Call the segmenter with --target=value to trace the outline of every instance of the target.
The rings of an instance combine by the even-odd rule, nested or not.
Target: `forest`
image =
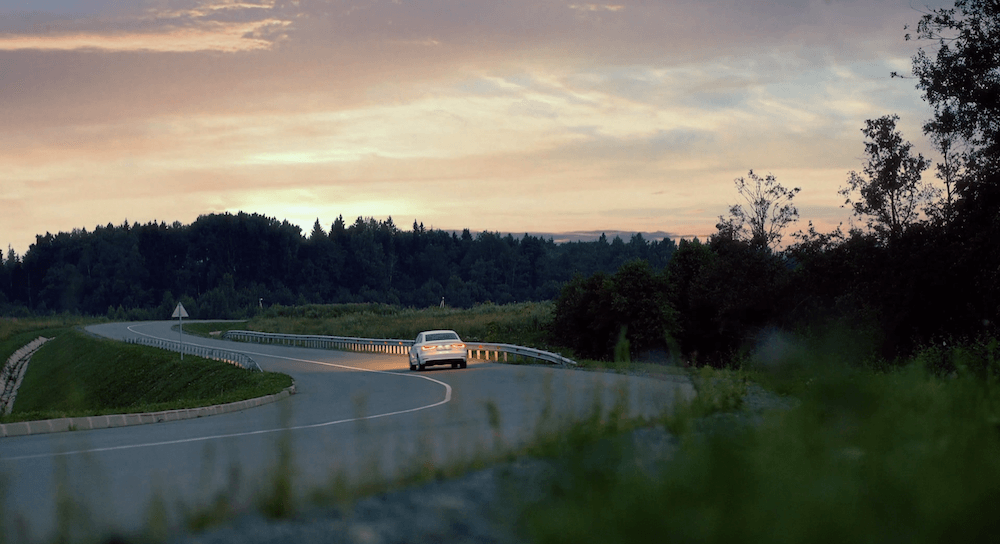
[[[360,218],[348,227],[341,217],[326,232],[318,222],[306,238],[296,226],[258,215],[204,215],[190,225],[156,223],[113,226],[40,236],[23,257],[9,252],[0,269],[0,313],[9,315],[69,312],[123,318],[166,318],[178,300],[197,318],[241,317],[272,304],[375,302],[417,307],[445,304],[452,306],[556,299],[551,332],[557,342],[588,358],[608,359],[625,340],[631,353],[661,349],[695,363],[721,364],[769,331],[845,329],[888,361],[926,345],[995,337],[1000,304],[1000,3],[958,0],[953,7],[927,11],[905,37],[925,44],[912,59],[912,75],[900,76],[902,85],[915,81],[932,113],[922,128],[939,157],[923,158],[896,128],[896,114],[867,120],[861,128],[865,155],[859,171],[847,172],[839,194],[854,215],[850,228],[821,233],[810,225],[792,232],[799,215],[793,201],[799,188],[786,188],[773,176],[751,172],[734,183],[740,202],[718,219],[717,232],[706,240],[648,241],[641,237],[562,244],[536,237],[430,230],[415,222],[410,230],[399,230],[392,221]]]
[[[307,238],[296,225],[260,215],[243,213],[203,215],[190,225],[160,223],[111,225],[66,233],[40,235],[22,258],[10,250],[0,269],[0,314],[21,315],[65,312],[119,318],[168,318],[177,302],[182,302],[193,318],[239,318],[277,304],[284,305],[371,302],[417,307],[438,306],[443,298],[449,307],[468,307],[479,303],[551,300],[572,275],[614,271],[627,261],[642,259],[658,270],[665,267],[677,245],[669,239],[649,241],[635,233],[627,243],[619,238],[561,244],[525,233],[521,238],[482,231],[474,236],[467,229],[459,233],[428,229],[415,221],[410,231],[397,228],[391,217],[384,221],[360,217],[348,227],[341,216],[326,231],[317,221]]]

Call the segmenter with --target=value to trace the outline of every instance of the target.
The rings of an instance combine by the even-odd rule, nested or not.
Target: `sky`
[[[611,3],[584,3],[573,0],[33,0],[29,2],[0,0],[0,242],[23,255],[37,235],[112,224],[157,221],[190,223],[203,214],[244,211],[291,221],[308,234],[317,218],[327,231],[337,216],[388,218],[408,230],[415,220],[430,228],[519,233],[530,232],[633,231],[705,237],[738,198],[733,180],[748,173],[773,174],[783,186],[802,188],[794,201],[802,217],[792,232],[812,223],[828,231],[849,217],[837,192],[852,171],[863,169],[863,121],[896,112],[903,135],[927,156],[935,158],[919,128],[931,115],[912,79],[889,78],[892,71],[910,74],[912,56],[926,43],[904,40],[904,24],[914,25],[925,11],[951,2],[904,0],[615,0]]]

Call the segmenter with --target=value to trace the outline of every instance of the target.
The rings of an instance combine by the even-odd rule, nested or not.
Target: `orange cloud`
[[[78,50],[97,50],[117,52],[137,51],[156,52],[187,52],[210,51],[235,52],[272,49],[276,39],[282,38],[280,31],[275,37],[275,31],[289,26],[292,22],[275,19],[266,19],[261,21],[237,23],[203,22],[193,27],[175,28],[160,32],[138,33],[83,33],[33,36],[15,35],[0,36],[0,51],[32,50],[65,51]]]
[[[622,10],[626,7],[622,5],[592,4],[572,4],[567,6],[571,9],[582,11],[611,11],[613,12]]]

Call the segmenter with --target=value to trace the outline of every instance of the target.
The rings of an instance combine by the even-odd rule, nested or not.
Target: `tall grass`
[[[907,366],[889,371],[874,371],[862,365],[814,363],[829,360],[831,355],[789,349],[790,356],[756,372],[779,374],[774,380],[787,386],[792,368],[797,376],[800,404],[788,410],[768,413],[759,425],[734,424],[732,420],[708,418],[679,429],[680,447],[672,458],[663,461],[656,476],[618,471],[625,449],[593,445],[579,446],[564,456],[562,476],[550,486],[543,499],[524,506],[522,529],[536,542],[885,542],[990,541],[1000,534],[1000,518],[994,512],[1000,494],[1000,384],[996,378],[960,368],[947,377],[928,370],[920,355]],[[995,363],[981,357],[973,364],[966,358],[966,369],[988,367]],[[970,348],[954,348],[951,357],[966,357]],[[597,464],[580,461],[596,457],[603,460]]]

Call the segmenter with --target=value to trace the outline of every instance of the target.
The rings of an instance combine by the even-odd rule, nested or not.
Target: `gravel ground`
[[[528,541],[514,528],[518,507],[539,497],[555,470],[549,461],[526,458],[466,474],[456,479],[433,482],[360,500],[347,509],[314,507],[289,520],[268,520],[256,514],[242,516],[224,526],[170,540],[174,544],[264,544],[293,542],[310,544],[333,543],[373,544],[412,543],[519,543]],[[633,430],[631,437],[638,467],[650,472],[677,448],[677,440],[661,427]],[[754,384],[749,384],[742,411],[735,413],[709,416],[741,424],[758,422],[766,410],[791,408],[796,401],[775,395]]]

